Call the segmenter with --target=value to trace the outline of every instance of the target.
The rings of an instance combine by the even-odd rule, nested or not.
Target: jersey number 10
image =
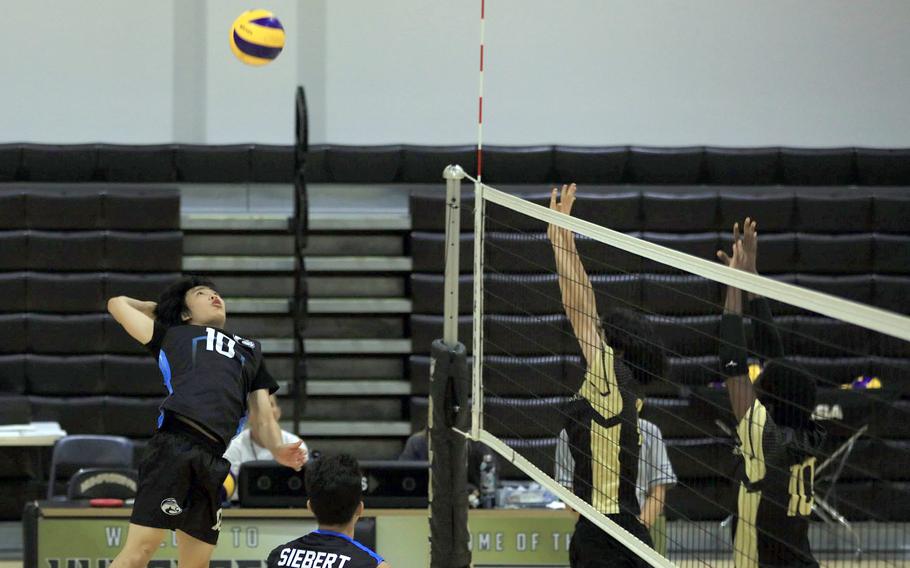
[[[232,339],[221,332],[207,326],[206,331],[206,351],[214,351],[229,358],[233,358],[235,354],[235,349],[236,342]]]

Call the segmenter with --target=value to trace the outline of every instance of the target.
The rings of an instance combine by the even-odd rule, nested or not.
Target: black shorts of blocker
[[[221,522],[221,503],[220,494],[223,483],[230,470],[230,463],[222,457],[224,450],[221,444],[209,439],[202,433],[170,416],[166,416],[165,422],[149,443],[146,455],[139,467],[139,483],[130,521],[136,525],[182,531],[197,539],[213,545],[217,543]]]
[[[592,523],[584,517],[580,517],[575,527],[575,531],[572,537],[569,550],[570,564],[571,568],[650,568],[649,564],[597,526]],[[653,544],[646,528],[634,515],[626,513],[607,516],[612,520],[624,528],[648,546],[653,548]]]

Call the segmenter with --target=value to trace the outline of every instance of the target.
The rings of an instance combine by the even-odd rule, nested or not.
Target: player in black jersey
[[[755,349],[766,362],[754,385],[748,375],[746,341],[742,320],[743,306],[741,290],[728,286],[720,333],[720,360],[733,412],[738,424],[736,430],[746,472],[740,483],[734,544],[734,563],[737,568],[770,567],[818,567],[809,547],[808,520],[812,510],[815,456],[824,436],[822,429],[812,420],[816,390],[814,379],[802,369],[783,358],[782,342],[773,324],[770,308],[766,299],[754,296],[749,302],[755,339]],[[738,222],[734,227],[734,242],[731,256],[719,250],[718,257],[730,267],[756,273],[757,245],[757,224],[747,217],[741,239]]]
[[[156,303],[120,296],[108,300],[108,310],[133,338],[145,345],[158,362],[168,394],[161,405],[157,431],[139,468],[139,481],[126,543],[111,565],[115,568],[145,567],[163,539],[167,529],[176,531],[180,568],[207,567],[219,533],[221,522],[220,489],[231,465],[222,456],[230,439],[241,430],[248,410],[255,417],[260,436],[279,463],[299,470],[307,459],[299,443],[282,444],[281,431],[270,410],[269,394],[277,390],[277,384],[266,369],[260,343],[224,331],[226,310],[224,301],[209,281],[195,277],[183,277],[167,288]]]
[[[608,345],[602,324],[599,320],[594,292],[575,245],[574,233],[550,224],[547,233],[554,250],[563,305],[583,354],[587,369],[584,381],[568,410],[569,418],[566,428],[570,451],[575,461],[573,492],[648,546],[652,546],[649,534],[639,518],[636,485],[640,445],[640,433],[638,429],[637,386],[631,370],[617,357],[613,346]],[[630,550],[581,515],[576,525],[570,547],[570,562],[573,568],[590,567],[643,567],[648,565]],[[554,187],[549,208],[570,215],[575,198],[576,186],[562,186],[561,197]]]
[[[275,548],[269,555],[267,561],[267,568],[289,567],[295,568],[390,568],[389,564],[376,553],[354,539],[355,525],[363,513],[362,490],[363,477],[356,459],[348,455],[323,456],[308,463],[305,475],[305,484],[308,500],[307,505],[316,518],[318,525],[317,530]]]

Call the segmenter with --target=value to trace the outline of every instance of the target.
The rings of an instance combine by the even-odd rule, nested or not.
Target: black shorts
[[[169,417],[149,443],[147,454],[140,465],[138,487],[130,521],[136,525],[182,531],[197,539],[213,545],[217,543],[221,522],[221,488],[230,468],[230,463],[222,457],[224,451],[221,445],[209,439],[191,427]]]
[[[575,531],[572,537],[569,550],[570,564],[571,568],[651,568],[649,564],[597,526],[584,517],[580,517],[575,527]],[[633,514],[610,515],[609,518],[624,528],[633,535],[653,549],[653,544],[646,528]]]

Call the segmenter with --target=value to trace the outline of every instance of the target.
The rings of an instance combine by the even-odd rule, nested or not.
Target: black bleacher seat
[[[655,244],[704,259],[714,259],[719,245],[719,233],[713,232],[679,234],[674,233],[652,232],[642,233],[641,238]],[[648,259],[642,259],[641,271],[648,273],[660,273],[679,272],[667,265]]]
[[[885,445],[883,441],[862,437],[855,441],[853,448],[840,473],[840,479],[845,481],[866,480],[882,477],[881,469],[882,455]],[[818,451],[816,468],[830,457],[842,445],[845,439],[836,437],[826,437]],[[826,489],[826,483],[823,476],[818,476],[820,489]],[[837,457],[829,467],[833,466],[829,471],[835,471],[840,462]]]
[[[836,276],[824,275],[798,274],[796,281],[797,285],[843,298],[866,304],[871,304],[873,297],[873,283],[880,279],[868,274]],[[781,313],[775,309],[774,313]],[[825,244],[830,245],[830,242]]]
[[[149,352],[142,355],[105,355],[103,361],[103,391],[107,394],[116,394],[130,396],[162,396],[167,393],[156,360]]]
[[[100,353],[104,351],[103,321],[106,315],[100,314],[66,315],[28,314],[28,344],[31,352],[35,353],[58,354],[83,354]]]
[[[566,318],[563,314],[538,315],[511,315],[489,314],[484,317],[484,354],[499,354],[512,356],[558,354],[568,353],[577,351],[577,342]]]
[[[885,440],[881,442],[882,448],[879,454],[882,456],[880,470],[882,479],[894,481],[903,481],[910,480],[910,441],[904,440]]]
[[[874,235],[874,272],[881,274],[910,274],[910,234],[898,235],[879,233]]]
[[[876,494],[869,500],[864,502],[880,504],[881,508],[880,514],[887,520],[895,522],[905,522],[910,521],[910,483],[906,482],[880,482],[876,484]]]
[[[628,182],[642,184],[698,184],[701,178],[703,165],[704,147],[648,147],[632,146],[629,151],[625,172],[625,178]]]
[[[24,190],[0,188],[0,229],[6,230],[19,229],[26,229],[28,226],[26,212],[26,194]]]
[[[795,227],[798,232],[809,233],[829,233],[834,234],[870,232],[873,227],[873,204],[871,195],[860,188],[837,187],[839,188],[797,188],[795,192],[797,213]]]
[[[445,234],[440,232],[431,232],[415,231],[410,234],[410,249],[413,265],[412,270],[416,272],[444,272],[446,255],[445,244]],[[461,233],[460,239],[459,268],[461,272],[468,272],[472,270],[473,262],[473,234],[467,233]]]
[[[865,233],[846,235],[825,235],[802,233],[797,233],[797,265],[801,272],[827,274],[868,274],[873,272],[873,234]]]
[[[98,147],[98,174],[100,179],[109,182],[165,183],[176,181],[175,150],[176,146],[168,144],[156,145],[123,145],[101,144]]]
[[[216,146],[208,145],[182,145],[175,147],[175,164],[179,181],[192,182],[220,182],[225,183],[250,181],[250,158],[251,146],[245,144]]]
[[[136,274],[111,272],[106,275],[104,297],[109,298],[122,295],[140,299],[156,300],[166,287],[180,276],[178,272],[168,273]]]
[[[293,181],[295,164],[294,149],[288,146],[256,144],[252,147],[250,159],[251,169],[251,176],[250,181],[256,183],[289,183]]]
[[[556,437],[567,422],[572,419],[569,410],[570,399],[566,397],[524,398],[505,398],[486,396],[483,404],[484,428],[496,436],[507,438],[541,438]]]
[[[736,489],[732,483],[726,479],[684,480],[679,482],[672,490],[668,491],[665,512],[668,520],[686,519],[692,521],[720,521],[725,519],[736,510]]]
[[[485,277],[484,296],[484,312],[488,314],[557,314],[563,311],[556,274],[489,274]],[[592,284],[597,292],[596,278],[592,277]],[[602,281],[608,277],[599,277]]]
[[[440,274],[412,273],[410,277],[410,286],[412,302],[412,313],[424,313],[441,314],[443,310],[443,299],[444,277]],[[459,313],[468,314],[472,312],[472,291],[473,279],[471,275],[460,275],[459,280]]]
[[[142,438],[149,438],[155,433],[161,401],[161,397],[147,398],[108,396],[103,399],[104,413],[104,429],[106,434]]]
[[[864,185],[910,186],[910,148],[894,149],[856,148],[857,183]]]
[[[695,394],[688,398],[646,398],[640,417],[655,424],[660,428],[664,439],[685,438],[701,438],[723,436],[723,431],[715,424],[715,420],[725,418],[729,408],[726,391],[713,389],[702,388],[695,390]]]
[[[707,355],[705,356],[673,357],[668,357],[666,374],[668,382],[680,386],[703,386],[713,382],[722,382],[724,378],[719,371],[719,363],[716,355]]]
[[[179,231],[160,231],[143,233],[133,232],[111,231],[107,233],[105,244],[105,255],[106,267],[114,271],[172,272],[182,270],[182,260],[183,234]],[[143,254],[136,254],[136,250],[141,250]]]
[[[446,199],[444,191],[429,192],[425,191],[416,191],[411,193],[409,200],[409,208],[413,230],[420,231],[433,231],[440,232],[445,230],[446,224],[446,214],[447,208],[445,204]],[[473,193],[463,193],[460,211],[460,224],[462,232],[473,230]]]
[[[28,268],[37,271],[99,271],[104,269],[104,257],[105,233],[101,231],[72,231],[68,232],[46,231],[30,231],[28,237]]]
[[[325,159],[328,181],[347,183],[393,183],[398,179],[402,158],[402,147],[398,145],[374,146],[345,146],[333,145],[327,147]]]
[[[761,252],[758,258],[758,269],[763,275],[776,274],[792,271],[797,264],[797,235],[793,233],[762,234],[761,225],[759,228]],[[719,238],[720,248],[729,254],[732,249],[732,225],[727,231],[720,233]],[[742,230],[742,218],[739,223]],[[717,258],[712,254],[711,259]]]
[[[628,148],[624,146],[606,147],[594,147],[562,146],[556,145],[553,150],[554,181],[558,183],[599,184],[618,184],[622,182],[628,154]]]
[[[22,149],[19,179],[32,182],[87,182],[92,180],[95,176],[98,160],[97,146],[92,144],[64,145],[23,144]]]
[[[907,293],[910,288],[910,278],[902,276],[894,276],[876,275],[874,278],[874,303],[870,292],[868,303],[872,303],[876,306],[892,311],[904,314],[910,314],[910,294]]]
[[[0,355],[0,393],[9,394],[24,394],[26,391],[26,379],[25,374],[26,356],[22,354],[16,354],[12,355]]]
[[[791,231],[794,225],[795,205],[795,193],[792,188],[782,187],[743,188],[731,187],[719,187],[718,191],[719,195],[719,221],[718,230],[727,235],[731,233],[734,223],[738,222],[742,225],[745,218],[749,217],[758,221],[758,229],[764,239],[769,233]]]
[[[28,268],[28,231],[20,230],[13,231],[0,231],[0,270],[7,271],[23,270]]]
[[[28,380],[28,393],[38,395],[63,396],[78,396],[103,394],[103,367],[101,355],[64,356],[30,354],[27,359],[26,369]]]
[[[494,185],[502,184],[547,183],[553,179],[553,148],[549,146],[508,146],[490,145],[483,148],[482,178],[484,182]]]
[[[734,455],[732,442],[729,438],[711,437],[700,438],[670,439],[666,440],[667,455],[678,478],[683,478],[688,482],[696,479],[735,478],[736,470],[742,459]]]
[[[99,192],[90,192],[75,190],[45,190],[29,192],[26,198],[26,212],[28,224],[31,229],[44,230],[93,230],[102,228],[102,203],[103,195]]]
[[[876,356],[872,358],[872,370],[865,374],[879,376],[884,382],[886,389],[890,390],[902,396],[910,395],[910,360],[906,356],[892,357]]]
[[[898,233],[905,234],[910,233],[910,192],[906,188],[874,188],[873,193],[873,226],[876,231],[881,232]]]
[[[104,281],[104,274],[99,272],[85,273],[54,273],[32,272],[28,278],[28,304],[27,311],[42,313],[75,313],[98,312],[105,310]]]
[[[307,183],[324,183],[332,181],[328,175],[326,164],[327,145],[310,145],[306,153],[305,170]]]
[[[591,274],[636,274],[642,271],[642,264],[645,259],[638,255],[628,252],[616,247],[610,246],[581,235],[577,235],[575,240],[577,249],[587,271]],[[642,234],[635,232],[628,232],[628,236],[640,238]],[[551,246],[547,259],[555,257]]]
[[[615,188],[595,188],[599,189],[608,189],[608,191],[589,192],[587,187],[583,186],[578,190],[580,194],[573,207],[573,215],[581,219],[591,220],[607,228],[623,232],[636,231],[640,230],[642,225],[641,209],[642,205],[641,193],[626,186]]]
[[[421,430],[427,426],[427,422],[429,399],[425,396],[412,396],[409,404],[411,428],[414,432]]]
[[[717,339],[719,331],[720,315],[716,315],[678,317],[658,315],[646,316],[653,328],[657,337],[670,357],[711,355],[717,351]]]
[[[180,202],[179,191],[175,189],[149,191],[137,186],[125,189],[107,190],[104,199],[104,212],[105,228],[117,230],[138,231],[171,230],[180,227]]]
[[[79,397],[55,397],[29,396],[29,400],[32,410],[33,421],[49,421],[58,422],[65,431],[83,434],[105,434],[104,421],[104,397],[99,396]]]
[[[476,147],[471,145],[449,146],[426,146],[404,145],[402,149],[401,174],[401,181],[405,183],[439,183],[443,178],[443,171],[449,165],[460,165],[465,171],[476,173],[476,160],[477,156]]]
[[[538,396],[571,396],[577,392],[583,381],[584,369],[581,365],[580,357],[569,355],[550,355],[517,357],[498,355],[485,356],[484,371],[484,387],[486,391],[502,397],[525,396],[530,392]]]
[[[488,202],[485,207],[486,218],[484,227],[485,231],[493,232],[497,231],[512,232],[518,231],[539,232],[546,232],[546,224],[535,218],[530,217],[512,209]],[[532,190],[519,186],[499,186],[502,191],[518,196],[537,205],[548,206],[551,194],[547,191]],[[471,226],[473,228],[473,221]]]
[[[27,272],[0,272],[0,312],[23,312],[27,311]]]
[[[139,342],[134,339],[110,316],[105,316],[102,324],[103,332],[103,352],[114,354],[137,355],[147,355],[148,351]]]
[[[874,393],[874,398],[868,397],[873,408],[865,417],[865,422],[870,424],[869,436],[876,436],[887,439],[910,439],[910,400],[892,400]]]
[[[692,275],[669,275],[643,274],[641,280],[642,298],[640,306],[648,313],[672,315],[712,315],[718,312],[720,304],[722,286],[716,282]]]
[[[779,149],[774,147],[754,148],[734,148],[706,147],[704,153],[705,182],[710,184],[719,185],[776,185],[778,177],[779,157]]]
[[[699,232],[710,230],[717,226],[718,206],[718,192],[714,189],[698,189],[686,187],[674,192],[668,189],[646,188],[642,193],[643,230],[661,232]]]
[[[0,353],[20,353],[25,352],[28,346],[27,323],[27,315],[23,313],[15,313],[13,314],[0,314]]]
[[[803,355],[813,357],[827,357],[871,355],[874,351],[874,334],[864,328],[838,320],[816,315],[796,315],[775,317],[775,325],[780,326],[781,336],[784,346],[784,352],[790,355]]]
[[[21,145],[17,144],[0,144],[0,182],[8,182],[18,179],[18,173],[21,161]],[[0,226],[8,226],[1,223]],[[0,207],[0,211],[2,211],[3,207]]]
[[[819,388],[837,388],[844,384],[850,383],[859,376],[875,374],[876,367],[873,359],[867,356],[845,357],[815,357],[795,355],[787,357],[810,374],[816,379]]]
[[[492,273],[503,273],[507,274],[522,273],[537,273],[552,272],[556,269],[552,245],[545,233],[528,233],[488,232],[485,236],[484,262],[486,270]],[[462,254],[473,255],[473,235],[470,242],[471,246],[467,249],[463,247]],[[468,255],[467,263],[471,266],[474,258]]]
[[[855,151],[851,148],[831,148],[819,149],[797,148],[782,148],[780,152],[781,162],[781,180],[784,185],[845,186],[855,183]]]

